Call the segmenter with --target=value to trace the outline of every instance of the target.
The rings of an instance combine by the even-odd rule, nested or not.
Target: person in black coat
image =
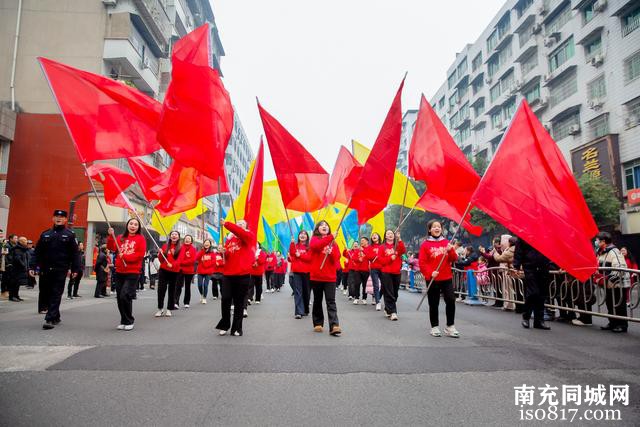
[[[100,246],[100,247],[94,266],[94,271],[96,275],[96,285],[94,293],[94,298],[101,298],[107,296],[106,291],[107,280],[108,280],[109,263],[107,251],[107,246],[104,244]]]
[[[20,237],[16,245],[11,250],[9,254],[11,261],[9,293],[9,301],[20,302],[24,300],[19,297],[19,287],[28,285],[30,267],[27,243],[27,237]]]
[[[534,316],[534,323],[533,327],[537,329],[549,330],[551,328],[544,322],[544,305],[549,293],[550,273],[551,262],[543,255],[522,239],[520,237],[516,244],[514,256],[514,269],[520,269],[521,267],[524,272],[524,306],[522,326],[528,329],[530,326],[530,320],[532,312]]]

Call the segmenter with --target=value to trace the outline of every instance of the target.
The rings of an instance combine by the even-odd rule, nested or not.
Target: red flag
[[[329,186],[327,190],[325,204],[332,204],[337,203],[348,204],[351,197],[360,177],[363,167],[345,147],[341,146],[330,180]]]
[[[404,82],[403,78],[374,145],[365,163],[357,185],[353,192],[350,207],[358,211],[358,222],[364,223],[375,216],[386,207],[392,190],[399,149],[402,125],[401,96]]]
[[[484,211],[559,266],[581,281],[588,279],[598,269],[591,240],[598,230],[575,179],[560,150],[524,100],[515,115],[489,167],[472,197],[472,203]]]
[[[244,217],[248,225],[248,229],[257,234],[259,224],[263,190],[264,166],[264,146],[262,140],[259,149],[250,181],[248,192],[245,202]]]
[[[142,159],[136,158],[127,158],[128,162],[132,172],[134,175],[145,197],[148,201],[155,200],[159,200],[160,196],[152,190],[152,187],[158,183],[162,175],[161,171],[143,161]]]
[[[453,139],[429,103],[423,95],[409,151],[409,175],[418,180],[426,181],[427,189],[416,205],[428,211],[439,214],[456,221],[460,221],[480,180],[480,178]],[[472,225],[469,221],[470,215],[463,220],[463,225],[471,234],[480,235],[482,231],[481,227]]]
[[[322,208],[329,181],[329,175],[311,154],[273,117],[258,103],[259,112],[261,117],[283,202],[286,208],[302,212],[311,212]]]
[[[192,167],[214,180],[223,174],[225,152],[233,129],[234,113],[230,98],[221,80],[219,73],[211,67],[207,59],[211,53],[209,29],[208,24],[204,24],[177,42],[172,59],[172,78],[163,104],[161,120],[158,132],[158,140],[164,149],[176,160],[187,167]]]
[[[108,78],[71,67],[45,58],[38,58],[64,119],[82,163],[98,160],[120,158],[150,154],[161,148],[156,139],[156,130],[160,119],[161,104],[135,89]]]
[[[133,209],[124,192],[127,188],[135,182],[135,178],[122,170],[110,164],[101,163],[92,165],[86,168],[90,178],[100,182],[103,186],[104,198],[106,203],[113,206],[121,207],[127,209]]]
[[[158,183],[150,189],[160,197],[160,202],[155,208],[164,216],[186,211],[194,208],[202,197],[205,197],[216,193],[229,191],[224,174],[220,178],[221,186],[218,190],[218,181],[207,177],[198,172],[195,168],[184,167],[175,160],[168,169],[163,173]]]

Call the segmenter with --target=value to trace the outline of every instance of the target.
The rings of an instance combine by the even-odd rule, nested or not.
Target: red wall
[[[26,236],[35,241],[44,229],[51,227],[52,212],[56,209],[69,210],[69,202],[75,195],[89,190],[90,186],[62,118],[60,114],[38,114],[20,113],[17,117],[15,136],[11,145],[6,192],[11,199],[7,232]],[[73,227],[87,227],[87,196],[82,196],[76,204],[75,211],[77,218]]]

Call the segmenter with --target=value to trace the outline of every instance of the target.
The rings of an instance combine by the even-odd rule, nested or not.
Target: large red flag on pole
[[[349,206],[358,211],[358,221],[363,224],[375,216],[386,207],[393,185],[401,137],[402,122],[401,96],[405,78],[403,78],[377,138],[360,175],[360,179],[354,190]]]
[[[422,94],[420,108],[415,126],[409,151],[409,175],[415,179],[425,181],[427,187],[425,192],[416,204],[428,211],[441,215],[460,223],[472,195],[477,187],[480,178],[453,139],[427,100]],[[461,224],[473,235],[481,235],[482,228],[471,224],[468,215]]]
[[[322,208],[329,181],[329,175],[317,161],[285,128],[258,103],[258,107],[268,144],[284,205],[288,209],[303,212],[311,212]]]
[[[253,170],[245,203],[244,213],[244,218],[248,225],[248,229],[257,234],[259,224],[263,190],[264,168],[264,146],[262,140],[261,142]]]
[[[150,154],[161,148],[156,139],[156,130],[159,123],[161,107],[160,103],[135,89],[127,86],[120,82],[98,75],[84,71],[44,58],[38,58],[75,145],[81,162],[85,163],[97,160],[120,158]]]
[[[591,240],[598,230],[577,183],[560,150],[523,99],[491,163],[473,196],[471,202],[532,246],[560,267],[581,281],[588,279],[598,268]]]
[[[147,201],[156,200],[160,200],[160,196],[152,190],[152,187],[158,183],[162,176],[162,172],[154,167],[148,164],[139,158],[127,158],[128,162],[132,172],[134,175]]]
[[[348,149],[341,145],[339,152],[330,180],[329,186],[327,190],[325,205],[337,203],[348,204],[351,197],[360,177],[363,167],[355,158]]]
[[[177,161],[187,167],[193,167],[206,176],[215,179],[224,174],[224,155],[233,129],[234,113],[230,98],[222,82],[218,71],[212,68],[210,62],[211,48],[209,24],[204,24],[177,42],[172,57],[172,78],[163,105],[160,126],[158,132],[158,140],[164,149]]]
[[[100,182],[103,186],[104,198],[106,203],[113,206],[121,207],[127,209],[133,209],[128,199],[124,194],[125,190],[134,183],[136,182],[135,178],[122,170],[110,164],[99,163],[87,167],[87,172],[90,178]]]

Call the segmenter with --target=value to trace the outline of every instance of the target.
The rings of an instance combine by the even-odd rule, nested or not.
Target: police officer
[[[68,213],[63,210],[55,210],[53,214],[53,228],[44,231],[39,238],[35,249],[36,263],[40,268],[40,278],[41,300],[48,305],[43,329],[53,329],[60,321],[60,302],[64,291],[67,272],[71,269],[72,277],[76,277],[80,270],[80,261],[77,241],[74,232],[66,228]]]
[[[532,312],[534,316],[534,321],[533,328],[545,330],[551,329],[544,321],[544,315],[545,301],[549,294],[550,273],[551,263],[547,258],[522,239],[518,239],[515,247],[513,267],[518,270],[522,267],[524,273],[524,304],[522,326],[527,329],[530,327],[530,320]]]

